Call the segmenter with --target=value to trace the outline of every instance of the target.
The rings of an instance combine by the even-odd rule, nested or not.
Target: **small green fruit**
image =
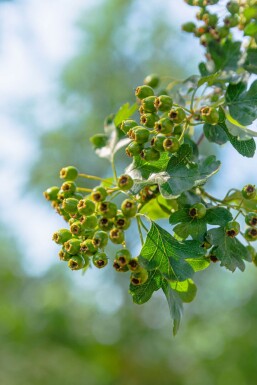
[[[257,239],[257,229],[253,227],[249,227],[251,228],[247,228],[244,234],[246,240],[250,242],[256,241]]]
[[[139,98],[139,99],[143,99],[147,97],[155,95],[154,94],[154,90],[149,86],[147,85],[137,86],[135,93],[135,96]]]
[[[62,203],[62,207],[65,211],[67,213],[73,215],[77,213],[78,211],[77,207],[78,203],[78,200],[74,198],[65,198]]]
[[[151,147],[150,147],[141,151],[140,155],[142,159],[143,159],[148,162],[157,161],[159,160],[160,156],[160,152]]]
[[[100,269],[104,267],[108,264],[108,258],[106,254],[102,252],[102,253],[95,254],[93,257],[93,262],[94,266],[95,266]]]
[[[131,223],[130,219],[126,217],[121,214],[119,214],[115,217],[114,222],[114,224],[116,228],[120,229],[125,230],[129,228]]]
[[[69,230],[65,229],[61,229],[54,233],[52,239],[58,244],[63,244],[67,241],[72,238],[72,234]]]
[[[123,120],[121,124],[120,128],[124,133],[125,134],[127,135],[130,129],[134,128],[134,127],[138,126],[138,123],[136,121],[132,120]]]
[[[78,176],[78,169],[75,167],[71,166],[67,166],[67,167],[61,169],[60,172],[60,178],[63,179],[71,181],[75,180]]]
[[[129,199],[125,199],[122,203],[121,205],[121,209],[124,216],[127,217],[134,217],[136,215],[137,211],[137,204],[136,202]]]
[[[163,143],[164,150],[170,153],[174,153],[177,152],[180,146],[180,144],[179,140],[175,137],[169,137],[171,138],[166,138]]]
[[[151,74],[147,76],[146,77],[144,80],[144,84],[153,88],[155,88],[159,85],[160,79],[158,75],[154,74]]]
[[[87,256],[91,256],[95,254],[96,253],[98,249],[93,240],[91,239],[87,239],[81,243],[80,246],[80,251]]]
[[[162,118],[157,122],[155,123],[154,128],[156,132],[160,134],[171,135],[173,131],[173,127],[174,125],[170,119],[166,118]]]
[[[159,116],[157,114],[153,113],[145,113],[141,115],[140,119],[140,123],[149,128],[153,128],[156,122],[157,121],[159,120]]]
[[[76,191],[76,186],[75,182],[71,181],[67,181],[62,184],[61,189],[62,192],[65,199],[66,198],[71,197]]]
[[[251,212],[253,213],[248,213],[245,218],[245,223],[250,226],[252,227],[256,227],[257,225],[257,213]]]
[[[107,245],[108,241],[108,236],[107,232],[98,230],[100,231],[96,231],[93,237],[93,241],[94,245],[98,248],[103,248]]]
[[[75,255],[73,255],[70,259],[68,263],[68,267],[72,270],[78,270],[82,269],[85,265],[85,261],[83,257],[79,254]]]
[[[124,174],[120,176],[118,180],[118,187],[123,191],[127,191],[131,189],[134,183],[132,177],[131,179],[130,175]]]
[[[190,209],[189,210],[189,214],[192,218],[196,218],[200,219],[204,217],[206,214],[206,208],[204,204],[200,203],[195,203],[197,204],[192,205]]]
[[[99,187],[94,188],[91,194],[91,197],[94,202],[101,202],[105,200],[108,194],[107,193],[106,189],[103,187],[99,186]]]
[[[88,216],[83,215],[80,219],[80,223],[81,223],[84,229],[86,229],[91,230],[96,228],[98,221],[96,215],[92,215]]]
[[[161,95],[157,97],[156,98],[154,104],[157,110],[162,112],[169,111],[171,108],[173,104],[173,99],[168,95]]]
[[[256,189],[254,185],[249,184],[245,186],[244,187],[241,192],[244,199],[250,200],[255,198],[256,194]]]
[[[219,121],[219,113],[216,109],[212,107],[206,106],[207,107],[202,107],[200,111],[200,116],[202,120],[212,125],[216,125]]]
[[[168,115],[172,122],[178,124],[182,123],[185,119],[186,118],[186,114],[184,110],[183,109],[179,107],[180,108],[175,108],[171,109]]]
[[[43,193],[43,194],[45,198],[49,201],[56,201],[57,199],[58,194],[60,189],[58,188],[60,187],[54,186],[49,188]]]
[[[103,201],[105,202],[101,202],[98,206],[98,210],[99,214],[107,218],[112,218],[116,216],[117,212],[117,207],[115,203],[107,201]]]
[[[127,147],[125,151],[126,151],[126,154],[130,157],[136,156],[140,154],[143,148],[142,144],[140,144],[134,141],[132,141]]]
[[[131,254],[129,250],[127,249],[122,249],[118,251],[117,252],[115,258],[122,267],[128,264],[131,259]]]
[[[111,219],[104,217],[100,217],[98,221],[98,225],[101,230],[105,231],[109,231],[113,226],[113,221]]]
[[[155,101],[155,96],[150,96],[142,100],[141,105],[143,109],[144,113],[151,113],[156,112],[156,108],[154,103]]]
[[[144,284],[147,280],[148,278],[148,274],[147,270],[143,269],[141,269],[141,270],[137,272],[133,272],[131,275],[130,280],[131,284],[136,286]]]
[[[90,215],[94,214],[95,210],[95,203],[92,201],[88,199],[83,199],[78,202],[77,207],[79,214],[84,215]]]
[[[115,228],[114,228],[110,230],[109,237],[112,242],[116,244],[120,244],[124,242],[124,234],[123,230]]]
[[[149,132],[145,127],[138,126],[130,130],[128,134],[130,139],[131,139],[140,144],[143,144],[147,142],[149,138],[150,133]]]
[[[70,254],[72,255],[76,255],[80,250],[80,240],[76,238],[71,238],[73,239],[70,239],[64,243],[65,250]]]
[[[240,224],[236,221],[230,221],[232,222],[228,222],[225,226],[225,232],[228,237],[233,238],[237,236],[239,234],[240,230]]]

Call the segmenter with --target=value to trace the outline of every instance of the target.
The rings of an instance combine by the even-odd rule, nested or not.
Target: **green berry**
[[[91,239],[87,239],[81,243],[80,246],[80,251],[84,254],[82,255],[90,256],[94,255],[97,252],[98,248],[95,244],[93,240]]]
[[[78,211],[77,207],[78,203],[78,200],[74,198],[65,198],[62,203],[62,207],[65,211],[67,213],[73,215],[77,213]]]
[[[122,267],[128,264],[131,259],[131,254],[129,250],[127,249],[122,249],[118,251],[117,252],[115,258]]]
[[[123,230],[115,228],[114,228],[110,230],[109,237],[112,242],[116,244],[120,244],[124,242],[124,234]]]
[[[76,238],[71,238],[73,239],[70,239],[64,243],[65,250],[70,254],[74,255],[78,253],[80,250],[80,240]]]
[[[169,137],[171,138],[166,138],[163,143],[164,150],[170,153],[174,153],[177,152],[180,146],[180,144],[179,140],[175,137]]]
[[[144,147],[140,144],[134,141],[132,141],[127,147],[125,151],[126,151],[126,154],[130,157],[136,156],[140,154],[143,148]]]
[[[174,108],[170,110],[168,115],[172,122],[178,124],[182,123],[185,119],[186,118],[186,114],[184,110],[183,109],[179,107],[180,108]]]
[[[70,259],[68,263],[68,267],[72,270],[78,270],[82,269],[85,265],[85,261],[83,257],[79,254],[75,255],[73,255]]]
[[[127,191],[131,189],[134,183],[132,178],[128,175],[126,174],[122,174],[118,179],[118,187],[123,191]]]
[[[108,194],[107,193],[106,189],[103,187],[99,186],[99,187],[94,188],[91,194],[91,197],[94,202],[101,202],[105,200]]]
[[[244,187],[241,192],[244,199],[251,200],[255,198],[256,194],[256,189],[254,185],[249,184],[245,186]]]
[[[137,206],[136,202],[129,199],[125,199],[122,203],[121,205],[121,209],[124,216],[127,217],[134,217],[136,215],[137,211]]]
[[[139,125],[138,124],[136,121],[132,120],[123,120],[121,124],[120,129],[125,133],[123,134],[128,134],[129,130]]]
[[[207,106],[202,108],[201,108],[200,112],[200,116],[202,120],[212,125],[216,125],[219,121],[219,113],[216,109],[212,107]]]
[[[60,187],[54,186],[49,188],[43,193],[43,194],[45,198],[49,201],[53,201],[57,200],[58,194],[60,189],[58,188]]]
[[[141,115],[140,119],[140,123],[149,128],[153,128],[156,122],[157,121],[159,120],[159,116],[157,114],[153,113],[145,113]]]
[[[227,16],[224,20],[224,23],[226,27],[230,28],[234,28],[234,27],[238,26],[239,22],[239,18],[238,15],[234,14],[236,15]]]
[[[70,231],[66,229],[61,229],[54,233],[52,239],[58,244],[63,244],[67,241],[72,238],[72,235]]]
[[[106,146],[108,142],[108,135],[104,134],[96,134],[91,137],[90,136],[90,141],[95,149],[100,149]]]
[[[155,101],[155,96],[150,96],[142,100],[141,105],[143,109],[143,111],[148,113],[155,112],[156,112],[156,108],[154,103]]]
[[[163,152],[164,150],[163,143],[164,141],[167,137],[163,134],[159,134],[155,136],[154,136],[151,141],[151,146],[156,150],[160,152]]]
[[[131,139],[140,144],[143,144],[147,142],[149,138],[150,133],[149,132],[145,127],[138,126],[130,130],[128,134],[130,139]]]
[[[141,151],[140,155],[142,159],[143,159],[148,162],[157,161],[159,160],[160,156],[160,152],[151,147],[150,147]]]
[[[156,96],[155,102],[155,106],[158,111],[163,111],[161,112],[169,111],[171,108],[173,104],[173,99],[168,95],[161,95],[157,97]]]
[[[71,257],[72,256],[68,253],[67,252],[66,250],[62,248],[59,252],[58,254],[61,261],[69,261]]]
[[[101,202],[98,206],[98,210],[99,214],[107,218],[112,218],[116,216],[117,212],[117,207],[115,203],[107,201],[103,201],[105,202]]]
[[[77,207],[79,214],[84,215],[92,215],[95,211],[95,203],[92,201],[88,199],[83,199],[78,202]]]
[[[129,228],[131,223],[130,219],[121,214],[119,214],[115,217],[114,222],[114,224],[116,228],[120,229],[125,230]]]
[[[102,252],[102,253],[95,254],[93,257],[93,263],[97,268],[101,268],[105,267],[108,263],[108,258],[106,254]]]
[[[79,221],[77,221],[73,222],[70,226],[70,230],[72,234],[78,236],[82,234],[84,230],[83,224]]]
[[[108,231],[113,227],[113,223],[111,219],[104,217],[100,217],[98,221],[98,225],[100,229],[104,231]]]
[[[156,132],[160,134],[171,135],[173,130],[173,126],[174,126],[170,119],[166,118],[162,118],[157,122],[156,122],[154,127]]]
[[[239,234],[240,230],[240,224],[236,221],[230,221],[232,222],[228,222],[225,226],[225,232],[228,237],[233,238],[237,236]]]
[[[251,228],[247,228],[244,234],[246,240],[250,242],[256,241],[257,239],[257,229],[253,227],[249,227]]]
[[[245,223],[250,226],[252,227],[256,227],[257,225],[257,213],[255,213],[251,212],[253,213],[248,213],[245,218]]]
[[[84,229],[95,229],[95,228],[97,225],[98,221],[96,215],[92,215],[88,216],[83,215],[80,219],[80,221]]]
[[[129,260],[128,263],[128,267],[130,271],[135,272],[139,271],[141,268],[141,267],[138,262],[138,258],[133,258]]]
[[[185,32],[191,33],[195,31],[196,27],[195,23],[191,22],[186,22],[188,23],[184,23],[182,26],[182,30]]]
[[[128,269],[127,265],[123,266],[120,265],[119,261],[115,259],[113,264],[113,268],[118,272],[127,272],[128,270]]]
[[[131,284],[136,286],[144,284],[147,280],[148,278],[148,274],[147,270],[143,269],[141,269],[141,270],[137,272],[133,272],[131,275],[130,280]]]
[[[219,27],[218,30],[219,37],[222,39],[227,37],[229,35],[230,31],[228,27],[224,26],[223,27]]]
[[[61,187],[61,190],[63,193],[64,198],[67,198],[72,196],[76,191],[76,186],[75,182],[71,181],[67,181],[63,183]]]
[[[63,179],[70,181],[71,181],[75,180],[78,176],[78,170],[77,168],[72,166],[67,166],[69,167],[62,168],[60,171],[60,178]]]
[[[135,93],[135,96],[142,100],[143,99],[149,96],[153,96],[154,94],[154,90],[149,86],[147,85],[137,86]]]
[[[196,218],[200,219],[204,217],[206,214],[206,208],[204,204],[200,203],[195,203],[197,204],[192,205],[189,210],[189,214],[192,218]]]
[[[234,14],[238,13],[240,8],[238,2],[233,1],[229,1],[226,6],[228,11],[232,14]]]
[[[154,74],[151,74],[147,76],[146,77],[144,80],[144,84],[153,88],[155,88],[159,85],[160,79],[158,75]]]
[[[205,13],[202,18],[202,19],[205,23],[207,26],[211,27],[215,27],[217,25],[218,21],[218,16],[215,14]]]
[[[108,241],[108,234],[104,231],[99,231],[101,230],[97,231],[96,231],[93,237],[93,241],[94,245],[98,248],[103,248],[107,245]]]

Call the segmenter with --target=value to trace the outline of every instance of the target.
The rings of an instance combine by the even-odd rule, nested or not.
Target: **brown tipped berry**
[[[54,186],[49,188],[43,193],[43,194],[45,198],[49,201],[53,201],[57,200],[58,194],[60,189],[58,188],[60,187]]]
[[[181,108],[180,107],[178,108],[174,108],[170,110],[168,115],[172,122],[179,124],[183,122],[186,117],[186,115],[185,111]]]
[[[204,204],[200,203],[195,203],[197,204],[192,205],[190,209],[189,208],[189,213],[190,217],[195,218],[201,219],[202,218],[206,215],[206,208]]]
[[[144,84],[153,88],[155,88],[159,85],[160,79],[158,75],[154,74],[151,74],[147,76],[146,77],[144,80]]]
[[[237,236],[239,234],[240,230],[240,224],[236,221],[230,221],[232,222],[228,222],[225,226],[225,232],[228,237],[233,238]]]
[[[163,143],[164,150],[170,153],[174,153],[177,152],[180,146],[180,144],[179,140],[175,137],[169,137],[171,138],[166,138]]]
[[[146,85],[142,85],[137,87],[135,92],[135,96],[139,98],[139,99],[143,99],[147,97],[152,96],[154,95],[154,91],[151,86]]]
[[[103,187],[99,186],[99,187],[94,188],[91,194],[91,197],[94,202],[101,202],[105,200],[108,194],[107,193],[106,189]]]
[[[71,166],[67,166],[67,167],[61,169],[60,172],[60,178],[63,179],[71,181],[75,180],[78,176],[78,169],[75,167]]]
[[[122,212],[125,217],[134,217],[137,212],[137,206],[136,202],[133,201],[129,199],[127,199],[122,202],[121,207]]]
[[[171,108],[173,104],[173,99],[168,95],[161,95],[157,97],[156,98],[154,104],[157,110],[162,112],[169,111]]]
[[[70,231],[66,229],[61,229],[57,231],[56,231],[53,235],[52,239],[58,244],[63,244],[67,241],[72,238],[72,235]]]
[[[68,267],[72,270],[79,270],[85,267],[85,261],[83,257],[79,254],[75,255],[73,255],[70,259],[68,263]]]
[[[241,192],[244,199],[250,200],[255,198],[256,194],[256,189],[254,185],[249,184],[245,186],[244,186]]]
[[[102,253],[95,254],[93,257],[93,262],[94,266],[98,267],[96,268],[101,268],[105,267],[108,263],[108,258],[106,254],[102,252]]]

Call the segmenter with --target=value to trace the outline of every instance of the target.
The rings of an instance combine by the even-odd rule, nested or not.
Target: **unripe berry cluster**
[[[205,7],[215,4],[219,1],[197,0],[184,0],[187,4],[200,7],[200,11],[195,15],[198,21],[203,23],[199,25],[193,22],[188,22],[182,25],[182,30],[186,32],[192,33],[199,38],[202,45],[206,47],[213,42],[219,43],[228,38],[231,33],[230,29],[237,27],[242,30],[250,21],[244,15],[244,11],[247,6],[245,5],[241,7],[237,1],[229,1],[226,6],[228,14],[221,21],[216,14],[211,12]]]
[[[183,107],[173,103],[173,99],[167,92],[162,90],[155,95],[153,87],[157,87],[159,83],[159,79],[157,75],[149,75],[145,80],[145,84],[136,88],[135,94],[139,103],[140,123],[134,120],[126,120],[122,121],[120,128],[123,132],[131,141],[127,147],[126,152],[129,157],[139,156],[147,162],[158,161],[162,152],[171,154],[175,154],[179,149],[184,140],[186,132],[192,120],[202,121],[214,125],[218,123],[219,119],[219,113],[215,108],[208,106],[204,107],[199,111],[190,111]]]
[[[119,208],[115,203],[111,201],[112,195],[115,191],[127,192],[133,187],[133,181],[131,177],[125,174],[120,176],[117,181],[117,187],[113,188],[107,188],[101,185],[94,188],[88,195],[81,193],[85,189],[77,187],[75,180],[79,175],[78,170],[74,167],[70,166],[60,170],[60,177],[66,181],[59,187],[55,186],[48,188],[44,193],[45,198],[50,201],[55,209],[65,220],[69,225],[69,229],[63,228],[57,231],[53,235],[53,239],[57,244],[63,246],[59,252],[59,256],[62,261],[68,262],[68,267],[72,270],[78,270],[87,268],[91,263],[98,268],[103,268],[108,264],[109,258],[105,253],[105,249],[109,241],[115,244],[125,246],[125,231],[131,226],[131,221],[136,215],[138,208],[138,203],[144,201],[138,193],[138,200],[132,196],[123,200]],[[137,259],[133,259],[128,249],[123,248],[118,250],[114,258],[113,265],[114,269],[119,272],[131,271],[131,284],[138,285],[144,283],[148,276],[147,272],[138,264]]]

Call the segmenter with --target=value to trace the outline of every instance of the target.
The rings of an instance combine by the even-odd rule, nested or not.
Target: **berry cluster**
[[[173,102],[172,96],[168,95],[168,90],[161,90],[155,95],[154,88],[158,87],[160,80],[157,75],[152,74],[145,78],[145,84],[136,88],[135,95],[140,103],[139,109],[140,117],[140,124],[134,120],[124,120],[121,124],[120,129],[132,140],[126,149],[126,154],[130,157],[139,156],[147,162],[158,161],[162,152],[166,152],[170,154],[175,154],[183,143],[186,134],[189,127],[197,122],[197,124],[205,122],[215,126],[219,120],[219,115],[218,110],[210,106],[204,106],[196,111],[190,110]]]
[[[131,199],[127,198],[122,202],[119,209],[115,203],[111,201],[112,195],[115,191],[127,192],[133,187],[133,181],[129,175],[123,175],[118,179],[116,188],[107,188],[103,186],[98,186],[93,189],[90,194],[84,195],[80,193],[87,189],[77,187],[75,180],[81,175],[75,167],[70,166],[63,168],[60,172],[60,178],[65,180],[60,188],[55,186],[47,189],[44,193],[45,198],[53,203],[51,204],[56,210],[65,220],[69,225],[69,229],[64,228],[57,231],[53,234],[53,240],[62,247],[58,255],[62,261],[67,261],[70,269],[77,270],[88,267],[92,261],[93,265],[98,268],[102,268],[106,266],[109,259],[105,253],[105,249],[109,240],[113,243],[119,245],[123,245],[123,248],[117,251],[113,262],[113,266],[116,271],[121,272],[131,271],[131,283],[134,285],[139,285],[145,282],[148,276],[147,271],[140,266],[136,258],[132,258],[129,250],[125,248],[125,231],[130,227],[131,221],[136,215],[138,208],[137,200],[132,197]]]
[[[200,6],[200,11],[196,15],[196,19],[204,23],[200,25],[198,25],[193,22],[188,22],[182,25],[182,29],[186,32],[192,33],[199,38],[202,45],[206,47],[213,41],[219,43],[230,35],[231,29],[237,27],[242,30],[244,29],[246,25],[249,21],[244,15],[245,7],[245,3],[241,10],[238,1],[229,1],[226,6],[228,14],[222,21],[218,18],[217,14],[211,12],[205,8],[209,5],[213,5],[219,2],[217,1],[199,0],[185,0],[187,4],[194,6]]]

